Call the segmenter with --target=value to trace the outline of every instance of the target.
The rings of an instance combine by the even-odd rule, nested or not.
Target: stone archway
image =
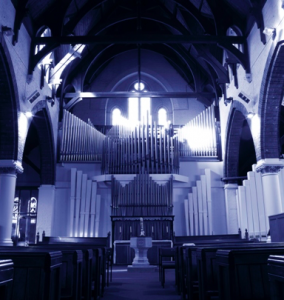
[[[228,119],[226,134],[225,158],[224,163],[224,177],[229,178],[239,177],[238,171],[240,169],[238,168],[239,164],[239,151],[241,140],[241,135],[243,128],[244,121],[246,120],[247,111],[244,105],[237,101],[234,101],[231,108]]]
[[[269,158],[279,158],[280,153],[279,132],[279,120],[280,108],[283,97],[284,79],[284,74],[283,70],[284,64],[284,40],[277,43],[276,47],[271,49],[264,72],[261,86],[259,102],[259,109],[258,113],[261,119],[260,126],[260,141],[256,148],[257,157],[257,161]]]
[[[41,185],[54,185],[55,181],[55,169],[56,157],[54,151],[54,142],[53,133],[50,120],[48,114],[46,107],[40,107],[35,107],[33,110],[34,117],[33,118],[33,122],[38,134],[39,139],[40,155],[40,179]]]
[[[15,77],[13,68],[9,54],[3,39],[0,39],[0,92],[1,98],[0,121],[0,160],[12,160],[14,161],[21,160],[21,155],[18,154],[18,150],[20,151],[22,149],[18,149],[18,100],[17,90]]]

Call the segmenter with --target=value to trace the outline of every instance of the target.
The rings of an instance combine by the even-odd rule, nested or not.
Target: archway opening
[[[239,156],[238,171],[238,175],[241,176],[247,176],[247,172],[252,171],[252,165],[257,163],[255,149],[251,132],[249,125],[247,121],[248,120],[244,120],[243,125],[241,132],[240,142],[239,149]]]

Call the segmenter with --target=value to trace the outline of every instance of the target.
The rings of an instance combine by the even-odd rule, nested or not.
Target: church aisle
[[[159,280],[159,275],[158,271],[140,272],[142,273],[130,272],[127,271],[127,267],[123,266],[116,266],[113,270],[113,279],[109,287],[105,288],[104,300],[148,300],[180,300],[180,296],[176,293],[175,284],[174,270],[166,270],[166,279],[165,288],[162,288],[161,284]]]

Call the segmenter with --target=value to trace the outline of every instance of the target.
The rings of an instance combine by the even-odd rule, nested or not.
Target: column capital
[[[277,158],[278,159],[265,159],[258,161],[258,162],[255,167],[256,171],[264,175],[265,174],[277,174],[283,167],[284,169],[284,161]]]
[[[12,174],[16,175],[18,173],[23,173],[24,169],[23,170],[22,164],[20,161],[10,160],[0,160],[0,174]]]

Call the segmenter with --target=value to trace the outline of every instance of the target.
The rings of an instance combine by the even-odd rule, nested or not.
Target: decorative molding
[[[23,173],[24,169],[23,170],[22,164],[20,161],[8,160],[0,160],[0,174],[15,174],[19,173],[19,174]]]
[[[279,159],[263,159],[259,161],[255,167],[256,172],[258,172],[262,174],[275,174],[279,172],[283,167],[284,169],[284,161]]]
[[[17,173],[16,169],[12,167],[0,167],[0,174],[5,174],[16,175]]]
[[[283,170],[283,166],[267,165],[263,165],[259,167],[256,170],[256,171],[261,173],[262,174],[274,174],[278,173],[282,168]]]

